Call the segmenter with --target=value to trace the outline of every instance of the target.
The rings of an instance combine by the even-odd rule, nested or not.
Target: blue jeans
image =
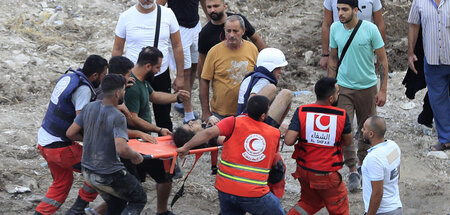
[[[98,192],[107,204],[107,208],[106,215],[115,214],[120,215],[123,211],[127,214],[136,215],[140,214],[144,207],[147,201],[147,196],[138,180],[126,170],[120,170],[111,174],[98,174],[87,169],[83,168],[82,172],[84,177]]]
[[[441,144],[450,143],[450,97],[449,93],[450,71],[450,65],[446,65],[442,64],[438,65],[431,65],[427,63],[426,58],[424,58],[424,71],[427,85],[428,89],[428,94],[430,102],[434,116],[435,123],[439,141]]]
[[[281,205],[280,200],[271,192],[261,197],[242,197],[233,195],[218,191],[219,195],[220,205],[220,215],[243,215],[247,212],[253,215],[285,215],[285,212]]]

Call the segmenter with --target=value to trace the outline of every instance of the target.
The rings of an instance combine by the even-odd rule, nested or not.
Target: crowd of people
[[[400,175],[401,151],[398,145],[385,137],[387,126],[385,120],[376,114],[376,106],[382,107],[387,101],[388,61],[385,48],[386,36],[380,0],[325,0],[322,30],[322,58],[319,65],[328,71],[328,76],[316,81],[314,88],[316,99],[314,104],[304,104],[296,108],[288,125],[282,123],[291,110],[293,94],[289,89],[279,89],[277,85],[288,62],[280,49],[268,47],[244,15],[228,13],[225,0],[137,0],[136,4],[121,14],[117,23],[110,62],[98,55],[90,55],[79,70],[69,69],[57,82],[51,96],[48,108],[38,133],[38,148],[48,165],[54,181],[35,210],[35,214],[54,214],[66,200],[73,182],[73,171],[81,172],[85,180],[77,198],[66,214],[140,214],[147,203],[147,196],[142,186],[148,175],[155,180],[157,201],[156,210],[157,215],[175,214],[167,208],[173,180],[182,177],[179,166],[171,174],[162,159],[146,159],[127,145],[129,138],[139,138],[151,144],[158,144],[152,134],[172,137],[180,157],[186,156],[191,148],[224,145],[219,160],[217,152],[211,154],[211,163],[220,204],[220,214],[313,214],[325,207],[330,214],[349,214],[348,193],[362,189],[365,214],[403,215],[398,182]],[[432,127],[433,115],[439,143],[432,145],[429,150],[440,151],[450,148],[449,90],[450,70],[450,0],[414,0],[409,14],[408,57],[411,75],[423,73],[428,89],[429,113],[419,115],[419,123]],[[285,190],[286,165],[279,153],[281,143],[295,148],[292,157],[297,165],[292,175],[302,185],[298,204],[283,207],[280,202]],[[174,130],[170,115],[172,103],[184,116],[183,125]],[[194,111],[190,99],[198,95],[201,105],[201,117]],[[94,209],[88,207],[99,193],[105,203]],[[202,29],[199,17],[199,5],[209,21]],[[345,165],[349,168],[348,186],[339,171]],[[192,94],[192,88],[197,75],[199,83],[199,95]],[[417,66],[418,55],[423,56],[423,67]],[[173,82],[170,77],[172,68],[176,73]],[[354,115],[357,121],[357,128],[352,128]],[[156,121],[153,125],[151,108]]]

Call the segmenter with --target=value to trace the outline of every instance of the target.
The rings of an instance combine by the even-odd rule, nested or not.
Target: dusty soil
[[[0,2],[0,37],[3,38],[0,47],[0,117],[2,121],[0,128],[0,214],[30,214],[34,209],[52,182],[51,174],[45,165],[45,161],[36,149],[37,132],[46,110],[50,94],[57,78],[69,67],[80,67],[88,54],[99,54],[106,58],[110,57],[114,34],[114,28],[120,13],[132,5],[136,1],[116,0],[72,1],[40,0],[24,0],[20,1],[4,0]],[[378,114],[386,118],[388,127],[387,137],[397,142],[402,150],[400,189],[405,214],[450,214],[448,203],[450,199],[449,166],[450,160],[427,156],[427,148],[438,141],[436,137],[423,135],[416,122],[416,116],[421,111],[422,99],[425,92],[419,92],[415,101],[409,101],[404,95],[404,88],[401,84],[406,68],[406,53],[407,19],[410,3],[405,0],[384,1],[384,15],[387,31],[387,50],[391,74],[389,81],[387,105],[378,109]],[[268,46],[280,48],[286,53],[289,64],[279,86],[296,91],[312,91],[312,84],[326,73],[317,67],[320,56],[320,31],[322,11],[322,1],[289,0],[264,1],[260,0],[229,1],[229,10],[244,14],[253,24]],[[210,176],[209,163],[209,156],[203,156],[194,170],[185,187],[185,196],[179,200],[172,210],[178,214],[217,214],[219,210],[217,193],[214,187],[214,176]],[[286,193],[282,201],[284,208],[289,210],[299,198],[300,185],[287,173]],[[144,212],[148,214],[154,214],[156,206],[154,183],[150,178],[144,185],[149,200]],[[361,192],[349,193],[350,214],[363,214],[363,204]],[[63,214],[73,202],[82,183],[81,175],[76,174],[73,188],[67,200],[58,213]],[[290,173],[294,171],[295,163],[290,157],[294,148],[285,146],[282,153]],[[312,94],[302,94],[294,98],[294,107],[315,101]],[[10,193],[6,191],[18,186],[28,187],[32,191],[24,193]],[[193,99],[194,108],[199,111],[198,91],[194,90]],[[194,158],[189,157],[183,170],[187,172]],[[174,112],[173,116],[177,126],[181,123],[181,117]],[[179,188],[181,181],[175,181],[174,192]],[[344,176],[349,170],[344,167],[341,172]],[[99,197],[92,205],[97,205],[102,201]],[[311,58],[304,56],[308,51],[312,52]],[[409,110],[404,104],[415,106]],[[286,121],[292,116],[293,108]],[[324,209],[319,214],[327,214]],[[450,156],[448,151],[444,156]]]

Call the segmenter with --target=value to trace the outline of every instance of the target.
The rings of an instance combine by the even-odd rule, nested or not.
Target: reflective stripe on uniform
[[[270,170],[270,169],[261,168],[250,166],[249,166],[238,164],[233,163],[220,159],[220,164],[222,164],[229,167],[233,168],[247,171],[260,173],[265,174],[269,174]]]
[[[58,201],[51,199],[47,197],[44,197],[42,200],[42,202],[46,203],[58,208],[61,207],[62,203],[58,202]]]
[[[234,181],[245,183],[262,186],[266,186],[267,185],[267,181],[256,180],[247,178],[230,175],[222,172],[219,167],[218,172],[218,174],[221,176]]]
[[[295,205],[293,209],[297,211],[299,214],[304,215],[308,215],[310,214],[303,209],[303,208],[298,205]]]
[[[97,191],[93,188],[89,186],[85,183],[84,182],[83,188],[86,192],[91,193],[96,193]]]

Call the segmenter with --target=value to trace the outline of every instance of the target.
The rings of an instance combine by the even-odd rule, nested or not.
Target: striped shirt
[[[437,65],[441,64],[450,65],[450,0],[441,0],[439,5],[436,4],[434,0],[414,0],[409,15],[408,22],[412,24],[421,24],[422,28],[423,43],[424,51],[427,62],[431,65]]]

